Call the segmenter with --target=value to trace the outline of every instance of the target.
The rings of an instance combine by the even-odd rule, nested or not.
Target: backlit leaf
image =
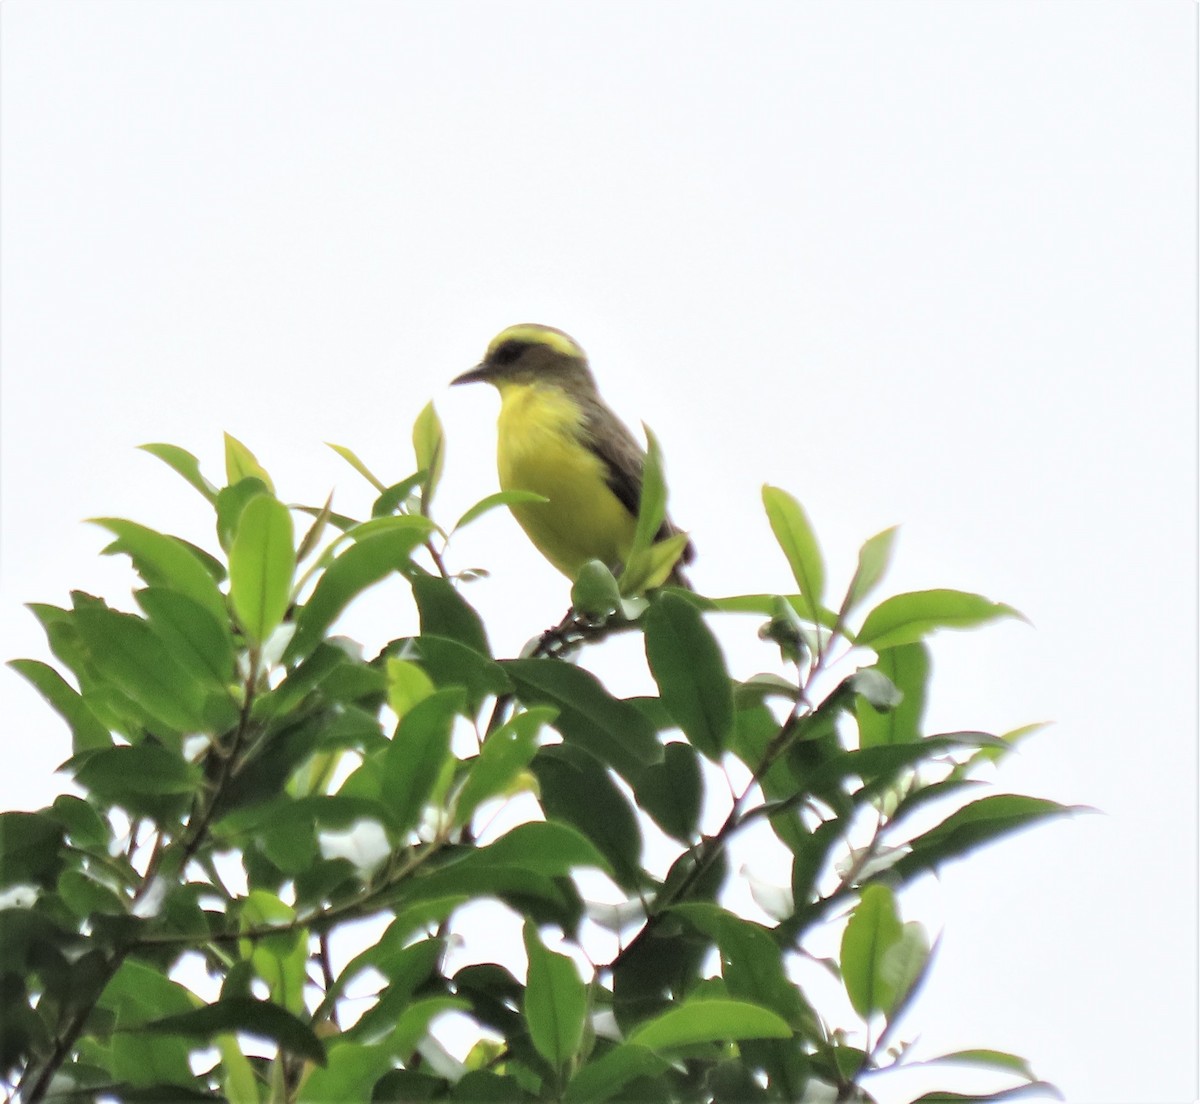
[[[547,707],[534,707],[519,713],[486,737],[479,754],[471,765],[455,800],[455,821],[460,824],[468,823],[476,808],[487,799],[505,793],[520,773],[527,768],[537,749],[538,737],[544,726],[554,720],[555,711]]]
[[[587,1007],[586,988],[571,957],[549,951],[541,941],[535,925],[527,920],[524,927],[524,942],[528,958],[528,971],[523,1006],[533,1044],[540,1054],[557,1070],[562,1070],[576,1054],[581,1046]]]
[[[455,719],[462,704],[462,693],[456,689],[439,691],[413,706],[401,720],[383,761],[384,799],[391,812],[393,826],[401,833],[415,826],[450,753],[450,738]]]
[[[422,493],[422,512],[428,513],[432,499],[440,480],[445,458],[445,438],[442,426],[433,403],[429,402],[421,411],[413,426],[412,439],[417,468],[427,473]]]
[[[289,603],[295,566],[294,533],[290,513],[284,505],[270,495],[258,495],[250,500],[242,511],[230,554],[230,595],[234,611],[244,631],[257,643],[261,644],[281,624]]]
[[[627,1041],[661,1053],[698,1044],[759,1038],[789,1038],[792,1033],[787,1023],[775,1013],[758,1005],[736,1000],[691,998],[663,1013],[632,1032]]]
[[[94,518],[93,523],[109,530],[118,538],[104,550],[106,554],[121,553],[129,555],[137,571],[149,585],[166,587],[187,595],[220,621],[226,617],[225,602],[210,572],[187,544],[174,537],[157,532],[134,522],[118,518]]]
[[[174,470],[203,495],[210,503],[215,501],[217,488],[206,479],[200,471],[198,459],[190,452],[178,446],[165,443],[149,443],[138,447],[163,461]]]
[[[274,495],[274,485],[266,470],[261,466],[252,452],[241,442],[226,432],[224,436],[227,483],[230,487],[247,478],[255,478],[262,482],[270,494]]]
[[[493,493],[476,503],[460,517],[451,530],[452,534],[465,527],[489,511],[498,507],[549,501],[546,497],[531,491],[512,489]]]
[[[868,539],[860,548],[857,566],[841,607],[841,617],[845,617],[857,607],[866,596],[878,583],[886,572],[891,557],[894,541],[899,528],[891,527]]]
[[[865,1019],[879,1013],[887,1013],[899,995],[894,982],[886,976],[883,966],[886,954],[901,941],[903,930],[891,890],[882,885],[874,884],[866,886],[845,928],[841,946],[841,970],[846,991],[855,1010]]]
[[[352,466],[380,492],[384,493],[387,489],[385,484],[371,472],[352,450],[344,446],[326,442],[329,448],[336,452]]]
[[[112,745],[112,737],[107,727],[100,722],[77,691],[67,683],[55,669],[40,661],[28,659],[9,660],[8,665],[29,681],[66,721],[72,732],[74,752]]]
[[[762,492],[763,503],[773,532],[787,559],[804,603],[804,617],[816,622],[824,600],[825,568],[815,533],[801,505],[791,495],[779,488],[764,484]]]
[[[934,589],[897,595],[884,600],[869,613],[855,639],[858,645],[870,647],[876,651],[918,641],[935,630],[944,628],[963,629],[975,627],[996,619],[1007,617],[1025,618],[1013,607],[992,601],[980,595],[951,589]]]
[[[929,653],[924,643],[915,643],[881,650],[875,669],[885,676],[901,694],[901,700],[886,712],[881,712],[862,699],[855,702],[861,748],[916,741],[920,736],[926,697],[926,685],[929,673]]]

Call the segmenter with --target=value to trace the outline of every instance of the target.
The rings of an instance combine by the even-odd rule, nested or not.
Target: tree
[[[217,553],[124,519],[100,519],[141,580],[130,612],[76,591],[69,609],[33,604],[59,668],[30,658],[12,662],[69,724],[74,750],[66,766],[79,790],[41,810],[0,816],[0,967],[5,1078],[20,1100],[408,1101],[413,1100],[678,1101],[869,1100],[870,1081],[905,1059],[896,1031],[935,955],[921,924],[901,921],[896,896],[910,881],[1007,833],[1068,810],[1046,799],[979,791],[975,768],[1001,759],[1024,733],[924,732],[929,633],[1015,615],[1010,607],[950,589],[896,595],[859,614],[889,563],[892,529],[866,541],[845,597],[827,607],[824,560],[804,510],[782,489],[764,487],[765,513],[796,580],[796,593],[712,599],[654,583],[666,577],[679,548],[653,545],[667,497],[653,440],[636,546],[620,578],[594,562],[573,588],[571,613],[516,659],[495,659],[483,624],[444,562],[453,533],[514,495],[490,495],[445,532],[430,513],[443,453],[441,426],[428,406],[414,427],[417,473],[387,486],[346,449],[338,449],[379,491],[369,520],[284,503],[251,451],[227,437],[227,485],[216,488],[190,453],[171,445],[144,446],[183,477],[215,513]],[[370,658],[331,630],[348,603],[396,572],[410,585],[418,624]],[[614,633],[640,634],[657,696],[621,699],[580,661]],[[799,981],[812,935],[843,924],[838,960],[821,964],[839,978],[858,1021],[836,1029]],[[735,901],[730,845],[757,832],[788,857],[783,885],[752,885],[761,920]],[[481,900],[521,919],[522,945],[455,970],[447,950],[466,937]],[[713,626],[751,614],[779,673],[731,679]],[[991,1067],[1017,1085],[983,1098],[933,1094],[921,1100],[997,1099],[1044,1086],[1018,1057],[982,1048],[943,1059]],[[441,1040],[448,1013],[468,1040],[455,1058]],[[387,918],[380,934],[354,942],[355,923]],[[602,884],[619,903],[589,901],[586,887]]]

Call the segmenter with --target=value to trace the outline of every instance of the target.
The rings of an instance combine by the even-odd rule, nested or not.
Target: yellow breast
[[[624,561],[632,542],[635,519],[607,485],[605,463],[582,441],[579,431],[582,416],[578,405],[560,388],[525,384],[501,383],[502,404],[498,424],[498,469],[501,488],[528,490],[547,497],[548,502],[512,505],[512,512],[533,543],[554,566],[573,580],[586,560],[598,559],[613,568]]]

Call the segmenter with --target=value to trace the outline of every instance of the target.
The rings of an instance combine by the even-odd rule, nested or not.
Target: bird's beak
[[[470,370],[462,374],[451,381],[451,385],[475,382],[489,382],[494,374],[493,368],[485,363],[480,363]]]

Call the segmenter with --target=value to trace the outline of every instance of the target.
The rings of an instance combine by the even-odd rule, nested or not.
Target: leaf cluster
[[[944,590],[893,596],[861,612],[888,565],[894,531],[867,540],[841,603],[828,607],[821,549],[800,504],[780,489],[764,488],[766,517],[797,584],[794,592],[711,599],[657,583],[668,577],[683,544],[654,545],[666,498],[659,463],[650,463],[636,564],[620,580],[596,563],[581,576],[569,616],[517,658],[495,657],[479,616],[446,566],[452,535],[490,509],[527,498],[492,494],[446,530],[432,519],[445,442],[431,406],[413,431],[417,471],[393,484],[377,478],[349,449],[337,448],[377,492],[369,519],[286,503],[250,449],[227,437],[225,485],[210,483],[193,455],[173,445],[145,446],[199,492],[215,518],[209,550],[125,519],[98,519],[139,577],[130,612],[78,591],[68,607],[33,605],[56,663],[13,661],[69,726],[73,753],[62,766],[78,788],[40,811],[0,813],[0,979],[5,1027],[0,1066],[21,1100],[413,1101],[798,1100],[826,1085],[839,1100],[868,1099],[870,1079],[907,1059],[893,1037],[934,957],[925,929],[900,918],[896,895],[907,883],[1005,834],[1068,810],[1048,800],[979,791],[974,768],[1003,757],[1023,733],[925,732],[930,632],[983,624],[1016,612],[976,595]],[[340,613],[384,578],[399,576],[412,591],[413,624],[372,658],[334,633]],[[786,880],[756,892],[769,924],[732,905],[731,840],[767,829],[789,857]],[[569,661],[618,631],[640,634],[656,695],[621,699],[582,665]],[[524,944],[504,961],[454,967],[451,949],[473,906],[486,901],[521,918]],[[796,980],[813,934],[830,922],[845,923],[839,959],[829,963],[858,1022],[834,1028]],[[749,613],[780,675],[732,678],[714,625],[743,626]],[[988,1066],[1027,1086],[1041,1084],[1019,1058],[982,1048],[943,1059]],[[387,920],[378,941],[348,956],[331,951],[331,938],[369,917]],[[600,872],[621,905],[589,901],[581,871]],[[450,1012],[474,1034],[452,1054],[440,1028]],[[732,779],[740,779],[720,827],[701,828]],[[528,811],[514,828],[492,830],[497,811],[512,803]],[[203,961],[207,989],[187,976],[187,959]]]

